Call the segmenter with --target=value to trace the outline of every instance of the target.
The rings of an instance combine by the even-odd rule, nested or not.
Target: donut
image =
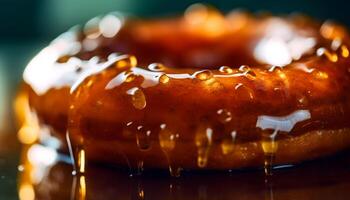
[[[197,170],[224,170],[242,168],[263,167],[269,175],[273,166],[297,163],[334,154],[350,146],[350,87],[349,36],[345,27],[329,20],[321,24],[305,16],[297,15],[286,16],[256,15],[240,11],[233,11],[225,15],[215,9],[196,4],[187,9],[183,17],[152,19],[140,19],[113,13],[92,19],[83,27],[75,27],[61,35],[34,57],[24,71],[24,90],[31,110],[35,115],[40,127],[45,127],[50,136],[60,141],[63,152],[70,148],[78,172],[85,172],[86,161],[112,164],[116,166],[128,166],[132,169],[170,169],[171,174],[177,176],[182,169]]]

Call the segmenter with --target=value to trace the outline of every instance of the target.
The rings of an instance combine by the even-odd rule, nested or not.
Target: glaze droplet
[[[137,109],[141,110],[145,108],[146,106],[146,98],[142,90],[137,87],[136,87],[129,89],[127,92],[128,95],[131,95],[131,99],[133,106]]]
[[[227,66],[221,66],[219,69],[219,71],[226,74],[230,74],[233,73],[233,69]]]
[[[194,73],[195,78],[200,79],[198,80],[205,81],[211,79],[213,76],[212,72],[209,70],[201,70],[203,71],[198,71]]]
[[[213,131],[211,128],[201,125],[203,126],[198,127],[195,138],[195,143],[197,147],[197,154],[198,152],[197,159],[197,163],[198,167],[203,168],[207,166],[208,160],[209,152],[212,142],[212,137]]]

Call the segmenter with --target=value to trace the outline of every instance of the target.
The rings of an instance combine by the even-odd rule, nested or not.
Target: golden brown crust
[[[73,38],[60,37],[37,56],[28,66],[23,76],[28,85],[29,101],[42,123],[48,125],[62,135],[57,137],[63,140],[67,129],[74,148],[79,152],[83,148],[88,158],[122,164],[126,160],[134,167],[142,162],[147,167],[162,168],[172,166],[189,168],[226,169],[257,166],[261,165],[265,156],[276,157],[276,163],[294,163],[335,153],[349,146],[350,106],[350,77],[348,39],[347,31],[340,26],[328,23],[322,25],[305,19],[291,19],[275,17],[256,18],[243,13],[225,17],[218,13],[207,12],[208,16],[197,25],[198,15],[187,14],[185,18],[154,21],[144,21],[128,20],[111,38],[102,27],[98,32],[75,32]],[[114,51],[137,55],[115,55]],[[233,29],[234,23],[242,25]],[[45,72],[48,77],[38,77]],[[110,16],[109,20],[119,20]]]

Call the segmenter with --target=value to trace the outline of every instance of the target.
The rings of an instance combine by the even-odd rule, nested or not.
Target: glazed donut
[[[206,7],[196,5],[189,8],[183,17],[177,18],[142,20],[125,18],[116,13],[92,19],[82,28],[73,28],[56,39],[30,62],[23,73],[31,108],[36,114],[41,124],[50,127],[53,136],[65,144],[66,135],[70,145],[79,171],[84,172],[85,156],[89,160],[139,168],[170,168],[172,175],[177,175],[181,169],[213,169],[218,170],[265,166],[266,171],[274,164],[291,164],[333,154],[350,147],[350,88],[349,35],[344,27],[332,22],[319,23],[302,16],[279,17],[271,16],[256,16],[236,10],[226,15]]]

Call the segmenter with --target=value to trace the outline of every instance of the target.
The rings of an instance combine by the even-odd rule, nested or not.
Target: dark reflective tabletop
[[[24,200],[41,199],[116,199],[199,199],[203,200],[210,199],[283,199],[348,199],[350,192],[350,153],[346,152],[330,158],[305,163],[298,166],[276,169],[271,177],[265,177],[262,170],[256,169],[226,172],[186,172],[179,178],[171,178],[166,171],[146,171],[143,175],[129,176],[128,170],[121,169],[96,163],[88,163],[86,174],[73,176],[69,156],[58,153],[41,145],[36,144],[31,146],[23,147],[21,155],[22,159],[19,165],[11,161],[0,163],[2,172],[5,176],[1,181],[1,188],[0,199],[15,199],[18,194]],[[17,194],[13,193],[17,184],[18,186]],[[17,176],[12,172],[18,171]]]

